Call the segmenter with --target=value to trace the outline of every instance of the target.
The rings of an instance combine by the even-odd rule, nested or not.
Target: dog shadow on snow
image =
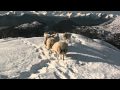
[[[34,74],[39,72],[37,71],[43,68],[43,67],[47,67],[48,65],[46,64],[50,61],[46,59],[47,60],[42,60],[40,63],[33,65],[29,71],[21,72],[19,76],[14,78],[15,79],[26,79],[30,77],[32,73],[33,74],[34,72]]]

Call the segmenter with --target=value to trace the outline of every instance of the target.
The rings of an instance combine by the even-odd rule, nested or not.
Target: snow
[[[3,79],[52,79],[119,79],[120,77],[120,59],[119,54],[120,56],[120,50],[117,49],[113,46],[103,41],[95,39],[93,40],[84,36],[76,34],[72,34],[71,44],[70,42],[69,45],[67,56],[66,56],[64,61],[62,60],[57,60],[54,54],[50,55],[48,51],[44,46],[42,42],[43,42],[43,37],[22,38],[14,38],[0,39],[0,78]],[[60,34],[60,38],[61,36],[63,34]]]
[[[23,16],[25,14],[31,14],[41,16],[41,15],[48,16],[55,16],[66,17],[70,17],[68,18],[72,17],[76,17],[83,16],[81,17],[86,16],[84,17],[88,16],[87,17],[91,16],[94,17],[95,15],[95,18],[99,18],[104,15],[105,15],[107,16],[103,18],[113,18],[114,17],[113,13],[115,13],[115,15],[118,15],[119,14],[119,10],[118,12],[110,11],[112,12],[106,11],[107,12],[101,11],[0,11],[0,16],[8,15],[12,15]]]
[[[95,39],[93,40],[100,44],[105,45],[110,48],[117,50],[120,50],[118,49],[114,46],[104,41],[97,39]]]
[[[106,31],[110,31],[112,34],[116,33],[120,33],[120,29],[119,31],[120,25],[120,16],[118,16],[113,19],[115,20],[112,20],[112,22],[108,24],[103,27]]]

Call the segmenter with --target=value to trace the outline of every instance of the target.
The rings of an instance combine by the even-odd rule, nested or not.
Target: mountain
[[[40,35],[43,35],[43,32],[46,31],[54,31],[63,32],[67,31],[72,32],[76,32],[76,27],[85,26],[95,26],[109,21],[114,18],[111,14],[92,13],[81,14],[79,11],[68,12],[66,11],[7,11],[3,13],[2,11],[0,18],[0,36],[1,38],[6,37],[10,37],[17,36],[15,37],[24,36],[24,35],[19,34],[21,31],[18,29],[25,29],[34,28],[34,24],[30,22],[35,22],[33,21],[39,22],[45,25],[44,29],[42,30],[41,28],[41,32]],[[33,35],[29,34],[25,37],[28,37],[30,35],[32,36],[37,35],[33,33]],[[33,32],[37,30],[35,30],[30,29],[31,31],[29,32]],[[30,30],[25,30],[27,35],[27,31],[29,31]],[[72,17],[69,18],[70,14]],[[20,32],[19,33],[17,31],[20,31]],[[110,18],[107,17],[110,16]],[[35,27],[37,27],[36,25]],[[14,34],[13,32],[14,30]],[[8,34],[9,32],[9,36]]]
[[[101,30],[103,32],[104,32],[102,36],[102,38],[106,41],[119,48],[120,48],[120,24],[119,26],[120,22],[120,17],[118,14],[118,16],[108,21],[96,26],[91,26],[94,28],[96,28],[96,31]],[[90,26],[89,28],[91,28]]]
[[[89,14],[100,15],[100,14],[104,14],[111,15],[111,14],[115,15],[119,15],[119,11],[0,11],[0,14],[1,16],[6,15],[16,15],[21,16],[25,14],[34,14],[40,16],[40,15],[53,16],[62,16],[67,17],[65,16],[69,17],[68,16],[74,17],[79,16],[89,16]]]
[[[119,36],[118,34],[116,38],[114,33],[119,33],[119,21],[120,19],[119,12],[110,12],[98,11],[94,12],[90,11],[0,11],[0,38],[15,37],[31,37],[42,36],[45,31],[49,31],[64,32],[78,33],[94,39],[94,38],[104,40],[118,47],[119,40]],[[41,25],[36,26],[30,22],[34,22],[35,21],[44,24],[42,28]],[[29,33],[26,32],[29,31]],[[37,33],[38,32],[40,33]],[[114,38],[111,38],[112,37]],[[115,41],[117,42],[114,42]]]
[[[17,26],[14,26],[6,28],[0,30],[0,38],[4,38],[13,37],[13,38],[20,37],[36,37],[43,36],[44,31],[45,33],[46,28],[46,24],[41,22],[34,21],[34,22],[22,24]]]
[[[67,44],[69,45],[67,56],[66,56],[64,61],[62,60],[57,60],[55,55],[53,54],[49,54],[48,50],[44,47],[43,43],[42,43],[44,39],[43,37],[21,38],[14,38],[0,39],[0,79],[119,79],[120,77],[120,59],[119,54],[120,56],[120,50],[109,44],[103,41],[96,39],[91,39],[79,34],[72,34],[72,38],[71,43]],[[63,34],[60,34],[60,39],[62,35]]]
[[[103,13],[85,13],[85,14],[79,11],[0,11],[0,26],[10,26],[17,25],[25,23],[28,23],[33,21],[37,21],[41,22],[39,21],[49,24],[51,24],[51,22],[55,23],[59,23],[58,22],[67,18],[73,18],[73,20],[77,23],[81,25],[87,25],[91,24],[89,22],[94,22],[90,25],[93,25],[100,24],[112,18],[116,17],[116,15]],[[86,23],[88,24],[83,24],[82,24],[83,22]],[[82,23],[81,21],[82,19]],[[86,21],[83,21],[84,20]],[[88,23],[87,22],[88,20]]]
[[[67,20],[63,20],[55,24],[51,27],[51,29],[57,32],[73,32],[71,31],[77,27],[74,26],[78,26],[78,24],[69,19],[65,19]]]

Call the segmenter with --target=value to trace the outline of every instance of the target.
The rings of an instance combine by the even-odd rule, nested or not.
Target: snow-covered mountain
[[[103,13],[99,12],[86,12],[86,13],[82,11],[0,11],[0,25],[1,27],[6,26],[13,26],[22,24],[31,22],[35,21],[39,21],[40,23],[40,21],[50,25],[57,23],[58,23],[63,20],[68,19],[70,19],[77,23],[77,24],[81,26],[82,25],[86,25],[91,26],[91,25],[95,26],[93,25],[98,25],[103,23],[107,21],[116,17],[117,15],[118,14],[109,13],[101,12]]]
[[[86,14],[84,10],[84,12],[82,11],[0,11],[0,16],[9,15],[14,15],[21,16],[25,14],[32,14],[40,16],[41,15],[50,16],[54,16],[69,17],[69,18],[72,17],[85,16],[90,17],[88,16],[93,17],[94,17],[98,18],[104,15],[105,15],[105,18],[113,18],[115,15],[111,13],[112,14],[108,13],[103,12],[105,13],[102,12],[102,13],[99,11],[95,13],[89,11],[88,14],[86,11]]]
[[[13,79],[11,78],[18,79],[119,79],[120,77],[120,59],[119,54],[120,56],[120,50],[109,44],[103,41],[96,39],[91,39],[81,35],[76,34],[72,34],[72,43],[69,43],[69,46],[67,56],[66,56],[64,61],[62,60],[57,60],[54,54],[51,55],[41,42],[43,42],[43,37],[25,38],[16,38],[0,39],[0,78],[3,79],[9,79],[7,78]],[[63,34],[60,34],[60,38],[61,36]]]

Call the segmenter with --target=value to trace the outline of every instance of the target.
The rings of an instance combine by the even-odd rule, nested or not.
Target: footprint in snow
[[[39,55],[38,58],[41,59],[43,58]]]
[[[58,79],[68,79],[64,74],[64,73],[59,70],[56,70],[54,73],[55,77]]]
[[[41,48],[40,46],[40,50],[44,50]]]
[[[36,52],[39,52],[39,49],[36,49]]]
[[[45,53],[44,52],[40,52],[43,53],[41,54],[45,56]]]

